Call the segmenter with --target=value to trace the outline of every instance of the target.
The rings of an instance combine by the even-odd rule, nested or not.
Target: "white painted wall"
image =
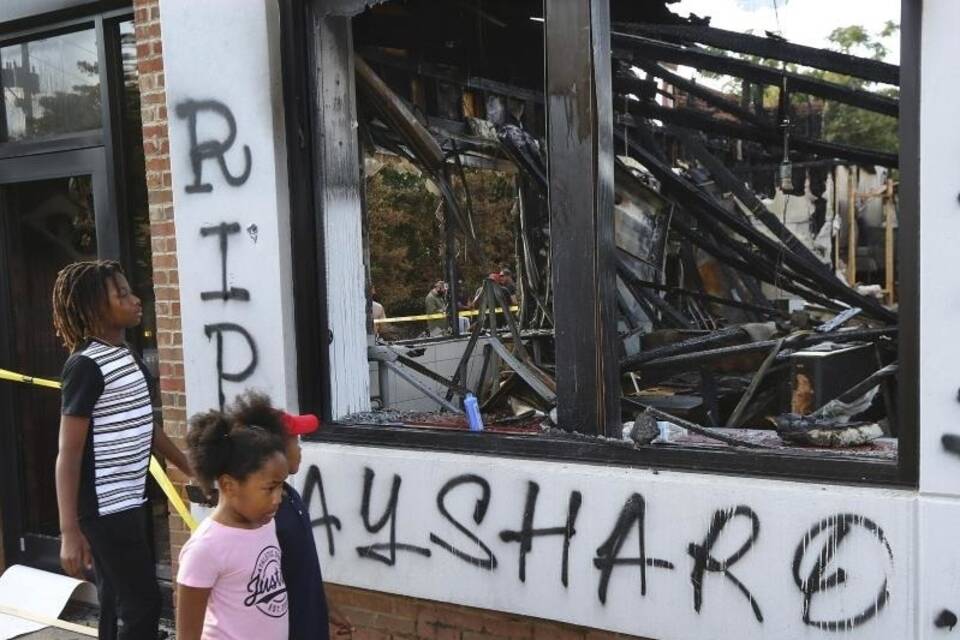
[[[227,400],[247,387],[267,391],[278,405],[296,408],[296,372],[290,256],[289,205],[279,63],[279,22],[276,3],[269,0],[243,0],[242,11],[234,0],[161,0],[162,28],[179,271],[188,413],[218,406],[217,337],[206,335],[205,326],[233,322],[248,331],[257,348],[258,364],[245,381],[222,383]],[[249,176],[242,184],[230,185],[215,158],[201,161],[202,182],[211,186],[207,192],[187,192],[197,182],[191,162],[191,126],[182,108],[191,101],[216,101],[229,110],[235,120],[236,138],[223,155],[230,176],[241,177],[246,166],[245,149],[249,149]],[[248,289],[250,300],[201,300],[201,292],[221,290],[221,253],[218,236],[201,237],[201,228],[238,222],[241,232],[227,236],[227,286]],[[251,348],[238,332],[223,333],[223,372],[240,373],[251,363]],[[224,113],[205,109],[196,118],[197,143],[226,140],[230,131]]]
[[[539,617],[666,640],[722,640],[831,638],[840,634],[815,626],[835,622],[846,639],[913,639],[917,579],[915,556],[916,498],[911,492],[843,487],[535,461],[443,453],[384,450],[348,446],[307,444],[295,485],[309,502],[311,517],[336,516],[340,527],[331,526],[333,553],[323,524],[314,529],[326,581],[352,586]],[[599,598],[601,572],[595,565],[599,550],[607,541],[629,497],[640,494],[645,505],[644,540],[647,563],[670,562],[673,568],[646,567],[646,596],[638,565],[617,565],[611,574],[605,604]],[[537,528],[565,527],[571,492],[580,491],[582,502],[570,541],[568,587],[561,583],[563,536],[536,537],[527,558],[525,582],[519,579],[519,543],[502,541],[501,531],[521,529],[530,481],[540,485],[532,525]],[[757,539],[728,570],[754,597],[763,622],[733,580],[716,571],[703,573],[701,611],[695,611],[691,545],[704,545],[718,511],[744,509],[721,529],[709,555],[723,563],[751,539],[753,523],[747,509],[756,515]],[[385,513],[395,476],[400,479],[396,513],[396,543],[421,547],[431,556],[397,549],[394,564],[360,555],[358,547],[390,542],[390,525],[371,533],[363,518],[365,469],[373,471],[367,523],[376,523]],[[437,536],[464,553],[486,560],[485,552],[441,514],[437,495],[449,481],[465,475],[473,475],[489,484],[489,506],[477,521],[473,517],[483,490],[478,483],[463,484],[451,490],[443,502],[451,517],[488,547],[497,564],[488,570],[459,558],[430,537]],[[804,622],[804,592],[793,575],[795,563],[802,581],[819,574],[825,580],[842,569],[845,583],[810,590],[809,624]],[[635,519],[616,558],[638,558],[640,540]],[[312,467],[320,474],[328,511],[323,513],[318,489],[304,486]],[[828,554],[818,574],[814,567],[823,552]],[[877,615],[859,622],[874,606]],[[389,560],[389,544],[378,552]],[[848,535],[837,536],[847,524]]]
[[[960,53],[953,27],[960,22],[960,4],[949,0],[928,0],[924,3],[922,29],[923,33],[921,97],[920,238],[920,339],[921,361],[920,373],[921,397],[921,489],[926,493],[960,496],[960,458],[945,452],[940,443],[941,435],[948,433],[960,433],[960,405],[958,401],[960,346],[957,336],[957,318],[960,313],[960,284],[957,280],[957,244],[960,237],[960,174],[957,170],[957,158],[960,151],[960,128],[955,125],[957,100],[960,96],[960,68],[950,62]]]
[[[960,129],[955,124],[955,105],[960,94],[960,70],[953,62],[960,52],[954,27],[960,22],[960,4],[949,0],[927,0],[923,1],[921,70],[920,257],[920,419],[920,503],[916,545],[919,549],[920,571],[918,576],[921,629],[945,610],[960,615],[960,552],[956,543],[960,520],[960,457],[945,450],[940,442],[944,434],[960,434],[960,373],[957,369],[960,347],[956,335],[957,318],[960,313],[960,286],[956,278],[957,241],[960,236],[960,175],[957,171],[957,155],[960,148]],[[947,628],[937,630],[930,628],[930,637],[952,637]],[[903,218],[914,212],[901,210]]]

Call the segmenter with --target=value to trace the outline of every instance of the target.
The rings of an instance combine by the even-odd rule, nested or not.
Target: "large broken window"
[[[539,434],[555,401],[552,365],[548,224],[545,201],[545,161],[539,140],[543,139],[542,42],[535,3],[504,4],[497,15],[470,3],[421,2],[380,4],[353,20],[359,130],[364,166],[364,200],[370,323],[376,340],[369,350],[373,412],[352,416],[348,420],[467,429],[471,425],[463,401],[475,398],[485,431]],[[517,54],[528,56],[531,65],[514,65]],[[523,46],[508,37],[519,32],[526,36]],[[454,33],[455,46],[444,45]]]
[[[827,24],[821,41],[793,42],[790,24],[770,24],[765,33],[690,13],[691,3],[610,1],[609,14],[594,7],[587,12],[607,30],[608,46],[592,46],[610,57],[609,85],[593,76],[544,79],[546,16],[543,2],[507,0],[410,1],[374,3],[352,21],[363,181],[371,401],[374,411],[348,416],[345,423],[467,430],[474,397],[486,430],[562,439],[581,426],[566,424],[557,404],[580,402],[576,395],[558,397],[557,377],[571,374],[556,331],[555,302],[601,299],[567,287],[557,289],[557,232],[569,228],[563,217],[591,214],[557,206],[558,183],[582,169],[548,157],[552,136],[579,137],[585,132],[550,119],[548,104],[565,80],[610,102],[599,114],[612,114],[613,239],[597,241],[598,274],[614,277],[609,299],[586,311],[615,319],[618,385],[577,391],[616,397],[615,430],[608,423],[591,430],[611,446],[641,449],[732,449],[881,461],[897,459],[898,286],[897,232],[901,206],[899,195],[898,66],[886,58],[899,49],[898,15],[870,16],[868,24]],[[784,20],[811,20],[795,0]],[[593,366],[581,353],[576,367]]]

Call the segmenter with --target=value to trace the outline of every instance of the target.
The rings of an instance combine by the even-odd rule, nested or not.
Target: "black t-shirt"
[[[146,477],[153,440],[153,417],[147,369],[126,345],[116,346],[96,340],[88,340],[79,346],[65,363],[62,375],[62,415],[91,418],[83,453],[78,498],[78,517],[84,519],[115,513],[138,507],[146,501]]]
[[[281,551],[281,566],[289,597],[289,640],[325,640],[329,639],[328,613],[317,551],[313,536],[313,530],[308,511],[299,494],[293,487],[285,482],[282,502],[275,516],[277,535]]]

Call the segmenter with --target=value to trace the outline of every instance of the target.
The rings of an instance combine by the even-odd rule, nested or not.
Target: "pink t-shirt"
[[[178,583],[190,587],[211,589],[205,616],[202,640],[288,640],[288,597],[281,570],[281,555],[274,521],[255,529],[236,528],[221,524],[208,517],[202,522],[182,549],[179,558]]]

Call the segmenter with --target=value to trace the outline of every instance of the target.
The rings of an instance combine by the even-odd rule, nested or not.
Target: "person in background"
[[[388,329],[388,325],[376,321],[386,319],[385,309],[382,304],[377,301],[377,293],[375,287],[371,287],[370,293],[371,299],[371,315],[374,322],[374,334],[379,335]]]
[[[517,289],[512,272],[509,268],[503,267],[499,273],[498,283],[505,292],[507,299],[511,305],[517,304]]]
[[[473,310],[471,299],[467,291],[465,283],[463,279],[458,279],[457,292],[457,305],[459,329],[461,334],[469,333],[470,327],[470,315],[465,316],[459,314]]]
[[[486,278],[492,285],[502,296],[507,305],[512,305],[516,304],[516,288],[513,279],[512,273],[508,268],[504,268],[500,271],[490,273]],[[480,309],[484,294],[484,286],[480,286],[477,290],[471,305],[475,309]],[[507,310],[502,310],[497,313],[497,327],[507,326],[504,318],[504,314],[510,312]],[[501,308],[499,300],[487,300],[488,307],[495,309]]]
[[[429,315],[442,314],[446,314],[447,310],[447,302],[446,298],[447,288],[445,281],[439,280],[428,293],[425,298],[425,314]],[[432,337],[441,336],[445,334],[449,326],[446,317],[431,319],[427,321],[428,334]]]

